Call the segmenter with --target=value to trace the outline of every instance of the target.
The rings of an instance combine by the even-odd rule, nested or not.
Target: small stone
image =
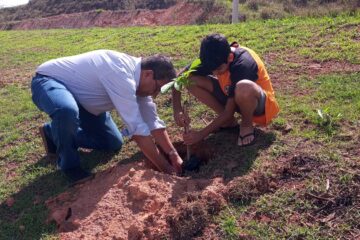
[[[8,200],[7,198],[6,203],[8,207],[12,207],[14,204],[15,203],[15,199],[12,197],[8,198]]]
[[[143,200],[149,197],[148,195],[149,194],[145,192],[140,186],[136,185],[130,185],[128,189],[129,189],[129,193],[134,200]]]
[[[135,175],[136,171],[134,168],[132,168],[128,171],[130,172],[128,173],[130,177],[133,177]]]
[[[283,133],[286,134],[292,131],[293,129],[291,125],[290,124],[286,124],[285,129],[284,127]]]
[[[77,222],[69,221],[65,221],[60,225],[59,230],[61,232],[72,232],[79,228],[80,226],[81,225]]]
[[[69,209],[64,210],[66,209],[61,209],[59,210],[58,210],[52,213],[51,218],[52,219],[58,224],[61,224],[65,219],[68,211],[67,210]]]
[[[321,67],[321,64],[312,64],[308,67],[314,69],[321,69],[322,65]]]

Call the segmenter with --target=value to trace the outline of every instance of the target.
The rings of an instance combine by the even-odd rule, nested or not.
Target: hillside
[[[45,1],[41,0],[37,0],[23,7],[3,10],[3,20],[0,24],[0,29],[6,30],[25,29],[73,28],[104,27],[135,26],[177,25],[204,23],[210,20],[210,17],[224,18],[229,15],[223,5],[215,4],[215,0],[203,1],[171,1],[167,0],[161,1],[120,1],[113,4],[105,1],[101,2],[92,1],[91,4],[85,1],[75,4],[73,9],[74,1],[61,2],[57,1],[51,2],[47,6]],[[7,21],[12,18],[15,21]],[[12,15],[8,13],[14,11]]]
[[[31,0],[28,4],[23,6],[5,9],[0,10],[0,22],[15,21],[33,18],[42,18],[62,14],[66,14],[84,12],[101,9],[106,10],[124,10],[147,9],[151,10],[158,9],[164,9],[174,5],[178,1],[174,0],[115,0],[106,1],[108,0]]]
[[[137,0],[132,1],[128,0],[111,1],[99,0],[82,0],[78,1],[72,0],[31,0],[28,5],[12,8],[0,9],[0,29],[6,30],[17,29],[79,28],[98,27],[142,26],[147,25],[176,25],[193,24],[216,23],[230,23],[231,16],[232,0],[147,0],[143,1]],[[336,16],[344,11],[354,13],[360,6],[360,0],[244,0],[240,0],[239,10],[240,12],[240,21],[246,21],[256,19],[275,19],[296,16],[318,16],[316,17],[327,15]]]
[[[177,26],[36,30],[30,31],[0,31],[0,239],[179,239],[183,240],[240,239],[360,239],[360,61],[360,12],[351,14],[340,14],[335,17],[307,18],[296,17],[266,21],[260,20],[233,25],[228,24]],[[94,179],[73,187],[56,168],[55,160],[45,157],[37,127],[49,118],[37,109],[31,99],[30,82],[37,65],[49,59],[77,54],[96,49],[112,49],[138,56],[148,56],[160,52],[171,57],[177,69],[181,69],[199,54],[200,41],[206,34],[221,32],[231,41],[236,41],[259,52],[269,72],[281,109],[279,116],[267,128],[258,128],[256,143],[248,147],[238,147],[236,143],[239,131],[224,130],[212,134],[191,151],[207,159],[197,172],[185,172],[184,176],[171,176],[157,172],[144,165],[145,159],[134,142],[126,138],[121,152],[109,153],[86,149],[79,149],[83,167],[97,175]],[[156,99],[159,115],[166,123],[172,141],[177,144],[180,153],[184,153],[184,146],[181,141],[183,129],[175,126],[170,94],[163,94]],[[215,117],[215,113],[192,97],[190,111],[192,129],[200,129]],[[112,115],[120,129],[124,126],[114,111]]]
[[[78,28],[101,27],[148,26],[173,25],[183,25],[194,24],[207,21],[210,16],[217,16],[224,15],[226,12],[225,8],[212,4],[180,2],[170,7],[165,9],[145,10],[147,9],[128,11],[124,10],[120,11],[100,10],[67,14],[63,14],[52,16],[45,18],[36,18],[19,21],[14,21],[0,24],[0,29],[6,30],[25,29],[40,29],[63,28]],[[194,12],[193,9],[199,9]]]

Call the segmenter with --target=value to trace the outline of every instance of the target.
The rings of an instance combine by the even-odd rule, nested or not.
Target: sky
[[[25,4],[29,2],[29,0],[0,0],[0,8],[4,7],[8,7],[20,5]]]

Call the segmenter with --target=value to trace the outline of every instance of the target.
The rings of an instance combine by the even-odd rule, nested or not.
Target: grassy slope
[[[301,180],[305,186],[299,191],[281,188],[253,199],[245,204],[230,200],[227,210],[214,220],[219,226],[219,235],[232,240],[239,232],[255,236],[275,239],[296,236],[311,238],[326,238],[333,234],[334,238],[345,235],[349,236],[360,220],[359,205],[350,211],[352,218],[344,214],[339,217],[341,224],[330,227],[319,220],[307,228],[300,223],[292,223],[286,228],[280,227],[287,224],[289,217],[298,212],[304,220],[306,211],[319,207],[314,202],[304,198],[300,193],[308,191],[319,194],[324,191],[321,187],[327,179],[331,179],[335,196],[342,188],[359,182],[359,165],[356,161],[359,136],[360,92],[359,80],[360,75],[349,70],[334,69],[323,74],[310,75],[305,72],[295,72],[304,63],[340,62],[353,66],[360,64],[359,13],[352,16],[339,16],[335,18],[294,18],[281,20],[255,21],[234,25],[211,25],[175,27],[100,29],[28,31],[0,31],[0,114],[0,239],[29,239],[50,238],[54,236],[55,226],[43,224],[47,215],[44,200],[67,189],[66,183],[50,161],[44,158],[36,127],[47,118],[32,105],[28,86],[34,67],[47,59],[103,48],[112,49],[139,56],[161,52],[171,56],[179,69],[197,55],[200,39],[208,33],[221,32],[231,40],[240,40],[241,44],[251,47],[266,59],[270,74],[288,72],[273,80],[282,111],[262,141],[266,147],[241,150],[231,145],[211,161],[196,177],[210,177],[220,171],[225,178],[232,179],[254,170],[264,171],[265,166],[276,164],[279,159],[288,159],[297,154],[309,155],[331,169],[320,174],[308,173],[306,179]],[[111,156],[101,153],[82,153],[87,168],[99,171],[122,160],[129,159],[139,150],[130,142],[119,155]],[[178,131],[171,122],[171,111],[167,95],[158,99],[160,115],[169,123],[169,130],[173,133]],[[193,119],[212,117],[203,106],[197,106],[192,109]],[[249,217],[254,210],[257,214],[275,217],[271,224]],[[330,120],[330,124],[316,115],[316,109],[321,109]],[[209,141],[220,145],[224,135],[212,136]],[[242,163],[229,170],[226,165],[237,158]],[[10,209],[5,202],[10,197],[15,198],[15,203]],[[282,133],[289,123],[293,129],[288,135]],[[298,92],[310,92],[311,94],[298,94]]]

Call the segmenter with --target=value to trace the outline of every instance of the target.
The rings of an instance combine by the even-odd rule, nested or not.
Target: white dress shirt
[[[165,128],[164,122],[158,117],[155,104],[150,96],[146,97],[140,97],[136,96],[136,90],[139,85],[141,69],[141,58],[133,57],[126,54],[108,50],[97,50],[78,55],[56,59],[45,62],[37,68],[36,72],[43,75],[49,76],[63,83],[73,95],[77,102],[89,112],[95,115],[111,110],[115,108],[127,127],[130,136],[136,135],[149,136],[151,130]]]

